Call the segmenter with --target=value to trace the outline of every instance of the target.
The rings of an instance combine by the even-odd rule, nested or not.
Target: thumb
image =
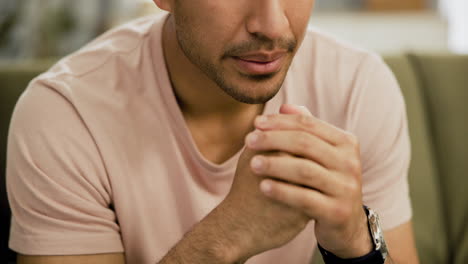
[[[304,106],[295,105],[289,104],[285,104],[281,106],[280,111],[281,114],[301,115],[305,115],[312,116],[312,113]]]

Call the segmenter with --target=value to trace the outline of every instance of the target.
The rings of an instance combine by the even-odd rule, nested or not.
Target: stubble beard
[[[228,75],[222,67],[216,67],[216,65],[208,60],[203,58],[200,51],[202,50],[197,42],[192,40],[195,40],[193,32],[189,29],[184,27],[183,24],[188,25],[188,21],[182,18],[180,22],[176,20],[176,35],[179,46],[189,61],[197,67],[222,90],[228,95],[239,102],[247,104],[263,104],[269,101],[278,93],[282,86],[286,77],[290,62],[279,72],[271,74],[250,76],[251,75],[238,75],[241,77],[252,82],[252,86],[263,83],[270,81],[274,78],[279,78],[275,83],[271,84],[272,88],[268,88],[268,92],[260,91],[256,95],[254,91],[252,95],[242,91],[244,90],[236,84],[228,81],[226,77]],[[289,41],[288,48],[289,53],[292,53],[296,46],[296,42]],[[255,88],[243,87],[252,92]]]

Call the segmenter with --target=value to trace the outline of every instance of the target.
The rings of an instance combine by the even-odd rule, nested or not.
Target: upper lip
[[[242,60],[254,62],[259,62],[263,63],[275,61],[285,55],[287,53],[284,51],[276,51],[272,52],[254,52],[238,56],[234,56]]]

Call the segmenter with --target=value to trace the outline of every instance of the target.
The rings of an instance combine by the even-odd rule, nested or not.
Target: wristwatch
[[[319,245],[317,245],[322,255],[323,259],[326,264],[384,264],[388,254],[388,250],[385,241],[378,214],[374,211],[366,206],[363,207],[365,211],[368,219],[368,226],[372,241],[374,245],[374,250],[368,254],[364,256],[356,258],[348,259],[342,259],[338,257],[324,249]]]
[[[364,209],[367,215],[368,219],[368,225],[370,234],[374,244],[374,250],[380,252],[384,263],[386,259],[387,258],[388,252],[387,246],[385,241],[383,231],[381,227],[380,222],[379,215],[373,210],[366,206],[364,206]]]

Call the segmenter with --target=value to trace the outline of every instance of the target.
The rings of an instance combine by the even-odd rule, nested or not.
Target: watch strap
[[[385,261],[380,251],[375,250],[364,256],[356,258],[347,259],[343,259],[336,256],[333,253],[329,252],[323,248],[319,245],[318,246],[318,247],[322,255],[323,260],[327,264],[384,264]]]

